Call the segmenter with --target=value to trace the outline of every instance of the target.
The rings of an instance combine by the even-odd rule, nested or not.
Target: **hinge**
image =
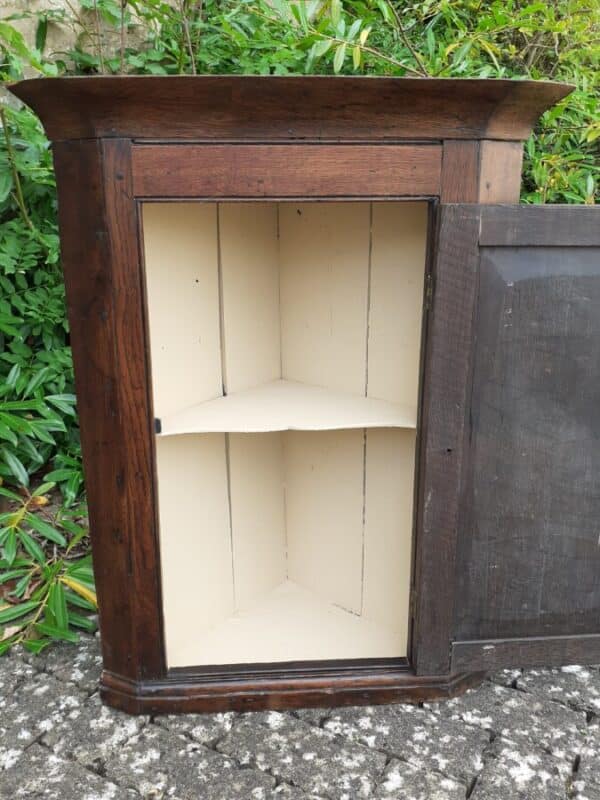
[[[428,311],[432,309],[433,301],[433,277],[431,273],[427,273],[425,277],[425,310]]]

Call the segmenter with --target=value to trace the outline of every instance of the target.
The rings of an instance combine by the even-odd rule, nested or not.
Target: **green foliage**
[[[1,78],[12,81],[34,71],[44,75],[114,73],[169,75],[183,73],[415,75],[419,76],[554,79],[573,83],[577,90],[546,114],[525,147],[523,201],[533,203],[594,203],[599,167],[600,114],[598,107],[600,4],[586,0],[556,0],[552,3],[517,0],[426,0],[409,3],[389,0],[181,0],[177,3],[154,0],[71,0],[62,10],[20,14],[36,20],[34,41],[27,42],[17,29],[19,17],[0,21]],[[72,637],[73,628],[90,626],[86,614],[94,607],[91,566],[85,552],[85,528],[75,521],[83,480],[73,393],[73,377],[58,247],[55,187],[49,145],[36,118],[26,109],[0,104],[2,128],[0,139],[0,478],[20,491],[1,490],[10,508],[0,516],[0,650],[19,640],[38,650],[51,640]],[[26,487],[43,473],[60,488],[61,507],[51,519],[43,520],[36,499],[50,489],[42,485],[31,495]],[[47,49],[51,25],[63,22],[77,30],[77,40],[70,53],[52,53]]]
[[[26,491],[22,495],[0,487],[0,496],[10,501],[11,510],[0,513],[0,546],[2,550],[0,561],[0,655],[18,643],[33,652],[39,652],[53,640],[77,641],[77,629],[93,632],[96,623],[88,615],[97,609],[90,555],[82,555],[81,543],[87,534],[86,529],[81,523],[80,510],[59,509],[50,517],[43,512],[49,501],[45,495],[55,484],[46,483],[41,485],[31,494]]]

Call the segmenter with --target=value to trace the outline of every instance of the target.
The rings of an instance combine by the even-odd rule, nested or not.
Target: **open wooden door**
[[[454,439],[446,441],[424,429],[420,535],[430,549],[440,548],[429,564],[419,546],[416,577],[415,660],[418,672],[444,669],[448,663],[452,673],[517,666],[600,662],[600,209],[586,206],[501,206],[453,205],[440,207],[432,309],[425,379],[425,399],[436,381],[447,350],[446,382],[452,390],[452,374],[467,375],[463,409],[453,415],[447,405],[446,418],[454,428]],[[458,316],[470,341],[465,352],[443,339],[440,322]],[[442,460],[444,443],[449,467],[446,482],[432,483],[427,464]],[[452,489],[457,491],[452,519],[447,518]],[[427,640],[427,629],[436,629],[437,635]],[[446,524],[435,530],[436,516]],[[429,586],[435,598],[423,597]],[[428,426],[440,426],[433,415]],[[446,323],[446,337],[455,323]],[[444,401],[438,399],[438,417]]]

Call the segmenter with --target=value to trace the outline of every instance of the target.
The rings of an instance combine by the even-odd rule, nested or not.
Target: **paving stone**
[[[576,800],[600,800],[600,786],[580,779],[579,780],[578,775],[571,785],[571,792],[570,796]]]
[[[301,790],[288,784],[281,784],[268,795],[269,800],[326,800],[326,799],[313,794],[306,794]]]
[[[58,643],[50,646],[37,656],[30,656],[29,663],[36,668],[41,669],[54,675],[59,680],[75,684],[85,692],[91,693],[97,690],[102,669],[102,660],[99,637],[81,634],[79,644]]]
[[[550,669],[528,670],[517,680],[517,688],[523,691],[568,705],[577,709],[600,714],[600,674],[594,669],[577,666],[558,669]]]
[[[311,708],[307,709],[296,709],[290,714],[309,724],[319,727],[322,725],[323,721],[327,719],[331,714],[333,710],[332,708]]]
[[[524,745],[517,747],[509,743],[499,742],[494,753],[494,757],[489,760],[477,781],[470,800],[566,800],[571,774],[571,768],[566,762]]]
[[[234,721],[238,715],[234,712],[211,714],[193,714],[160,716],[156,718],[156,724],[174,733],[188,736],[202,744],[212,746],[221,739],[231,730]]]
[[[413,765],[394,760],[392,760],[386,769],[381,783],[373,796],[374,800],[465,800],[465,787],[460,783],[450,778],[433,773],[428,773]]]
[[[149,725],[116,751],[105,765],[106,777],[121,786],[137,789],[143,798],[183,800],[258,800],[271,800],[276,783],[272,777],[257,769],[240,769],[236,762],[199,744],[155,725]]]
[[[597,723],[588,727],[587,736],[584,746],[581,751],[577,770],[576,781],[580,789],[584,787],[588,793],[600,791],[600,728]]]
[[[94,695],[81,706],[68,711],[61,722],[42,737],[43,743],[54,751],[56,755],[80,761],[84,765],[98,770],[115,750],[123,745],[139,732],[148,721],[146,717],[127,715],[103,705],[98,695]]]
[[[8,700],[20,684],[30,680],[35,676],[35,669],[16,655],[16,654],[0,656],[0,710],[4,703]]]
[[[390,705],[360,708],[345,708],[334,711],[325,724],[325,729],[400,758],[423,770],[435,770],[457,779],[468,785],[483,767],[482,754],[491,739],[489,733],[483,729],[465,725],[462,721],[446,719],[410,705]]]
[[[522,674],[524,670],[518,669],[505,669],[507,670],[502,670],[490,676],[489,680],[493,683],[509,688],[513,688],[515,682]]]
[[[60,723],[68,713],[81,709],[85,698],[76,687],[63,684],[45,673],[41,673],[27,683],[22,685],[4,703],[0,711],[0,770],[9,768],[16,762],[27,746]]]
[[[132,800],[140,798],[137,792],[117,786],[113,783],[85,769],[81,765],[61,759],[35,743],[27,751],[17,765],[0,774],[0,797],[4,800],[23,798],[27,800],[99,800]]]
[[[558,757],[572,761],[582,748],[586,735],[586,718],[585,714],[531,694],[510,690],[490,683],[444,703],[428,704],[427,708],[444,717],[464,722],[487,730],[512,742],[527,743],[533,747],[543,749]]]
[[[235,723],[231,732],[217,745],[217,749],[235,758],[243,765],[253,765],[309,793],[325,796],[331,800],[356,800],[370,797],[387,760],[385,756],[368,748],[353,744],[346,744],[330,732],[307,724],[288,715],[270,711],[266,723],[248,718]]]

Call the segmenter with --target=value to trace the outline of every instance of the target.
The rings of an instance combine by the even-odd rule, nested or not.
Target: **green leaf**
[[[331,39],[321,39],[315,43],[314,48],[314,53],[316,59],[324,55],[331,47],[333,43]]]
[[[23,647],[30,652],[34,654],[38,654],[50,644],[51,640],[48,638],[43,638],[39,639],[26,639],[23,643]]]
[[[3,203],[8,197],[13,187],[13,180],[11,172],[7,169],[3,169],[0,173],[0,203]]]
[[[21,617],[38,607],[38,601],[28,601],[14,606],[10,606],[0,610],[0,625],[4,625],[6,623]]]
[[[45,554],[40,546],[31,535],[24,531],[19,531],[19,538],[24,548],[34,560],[40,564],[44,564],[46,560]]]
[[[15,529],[10,529],[4,543],[3,550],[4,557],[9,565],[12,565],[15,559],[17,550],[17,537]]]
[[[361,58],[361,49],[359,45],[353,47],[352,53],[354,70],[360,68]]]
[[[56,625],[59,629],[64,630],[68,628],[68,615],[65,595],[63,585],[57,582],[52,585],[49,591],[48,598],[48,607],[51,611]]]
[[[0,448],[0,454],[3,458],[11,473],[20,485],[24,486],[28,486],[29,482],[29,476],[22,462],[10,451],[6,447]]]
[[[331,20],[334,27],[337,27],[341,19],[342,15],[342,4],[341,0],[331,0]]]
[[[88,632],[92,633],[96,631],[97,625],[94,620],[79,614],[71,610],[68,611],[69,623],[74,626],[85,630]]]
[[[48,17],[45,15],[41,15],[38,19],[38,24],[36,29],[35,42],[36,49],[43,53],[45,47],[47,35],[48,23]]]
[[[66,629],[61,629],[56,626],[46,622],[40,622],[35,625],[36,631],[57,640],[64,640],[73,643],[77,643],[79,640],[79,636],[75,633]]]
[[[25,521],[43,537],[61,546],[65,546],[66,542],[65,537],[55,528],[40,518],[40,517],[28,512],[25,516]]]
[[[55,482],[44,482],[32,493],[32,497],[38,497],[42,496],[46,494],[56,486]]]
[[[337,47],[335,54],[334,59],[333,65],[335,73],[339,73],[343,67],[346,51],[346,44],[344,43]]]

